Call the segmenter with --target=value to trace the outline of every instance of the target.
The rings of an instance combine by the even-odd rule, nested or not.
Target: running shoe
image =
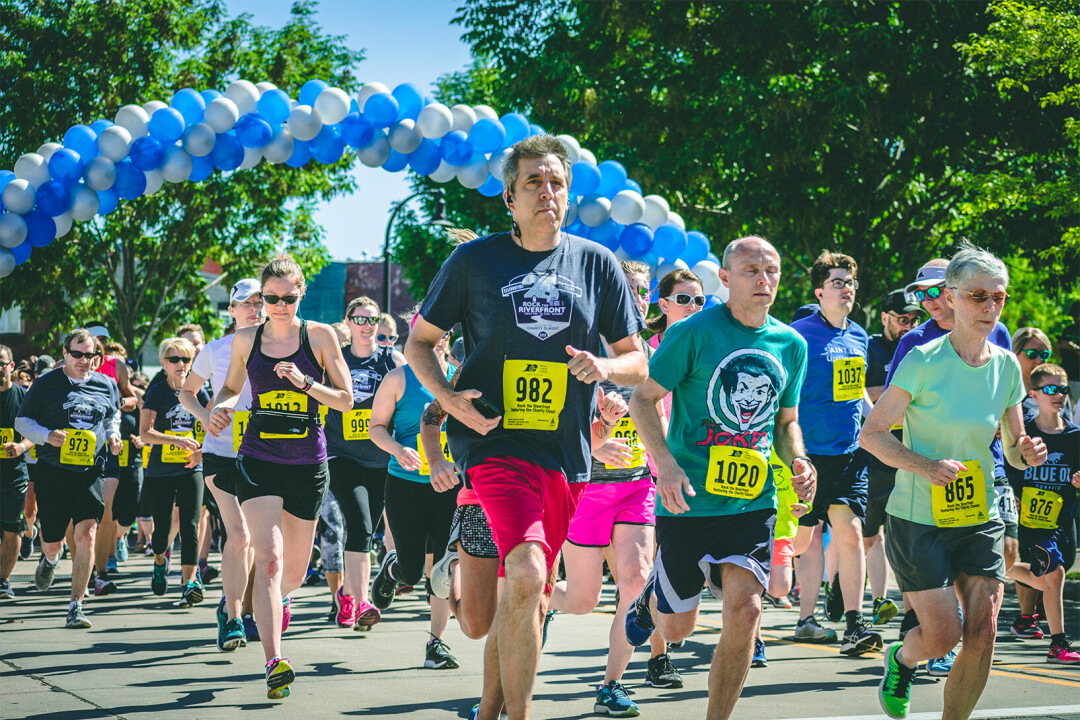
[[[196,575],[196,579],[185,583],[182,593],[181,599],[177,606],[183,608],[189,608],[203,601],[204,597],[204,587],[198,580]]]
[[[910,630],[918,627],[920,623],[914,610],[909,609],[905,613],[902,619],[899,632],[899,640],[902,642]]]
[[[956,656],[955,650],[952,650],[944,656],[940,658],[934,658],[927,661],[927,674],[931,676],[940,677],[948,676],[953,666]]]
[[[171,558],[172,552],[171,548],[165,551],[164,555],[166,572],[168,572],[171,565]]]
[[[106,573],[114,573],[118,571],[117,560],[115,557],[108,557],[106,565]]]
[[[906,717],[910,704],[911,686],[915,678],[915,669],[906,666],[899,662],[897,655],[902,644],[898,642],[891,645],[885,653],[884,662],[885,673],[879,687],[879,702],[882,708],[889,717],[899,720]]]
[[[99,576],[94,582],[94,596],[103,596],[111,594],[117,590],[117,586],[115,582],[106,578]]]
[[[801,599],[801,585],[795,585],[795,586],[788,595],[788,597],[792,602],[794,604],[798,604]]]
[[[45,592],[50,588],[54,578],[57,563],[51,563],[43,552],[35,571],[35,586],[38,591]]]
[[[556,613],[555,609],[546,611],[542,627],[542,639],[541,649],[542,651],[546,643],[548,636],[548,632],[549,626]]]
[[[336,594],[336,602],[338,609],[336,620],[338,626],[344,628],[352,628],[356,622],[356,610],[357,604],[354,596],[344,594],[340,587]]]
[[[1072,649],[1071,643],[1066,639],[1061,642],[1052,643],[1047,656],[1047,662],[1053,664],[1070,664],[1068,665],[1080,664],[1080,653]]]
[[[441,559],[431,568],[430,583],[431,591],[434,596],[446,600],[450,597],[452,574],[452,563],[457,562],[459,557],[457,551],[450,551],[445,553]]]
[[[440,638],[435,637],[427,643],[424,667],[431,669],[455,669],[459,667],[457,660],[449,651],[450,649]]]
[[[289,627],[291,620],[291,602],[292,600],[290,596],[286,596],[282,602],[282,621],[281,630],[283,634]]]
[[[224,636],[219,638],[219,649],[225,652],[230,652],[240,647],[245,647],[247,643],[246,633],[243,622],[237,617],[227,621],[224,628]]]
[[[648,641],[655,627],[651,615],[649,603],[654,588],[655,576],[650,575],[649,579],[641,592],[634,600],[628,610],[624,624],[626,639],[631,645],[640,646]]]
[[[840,587],[838,574],[835,574],[831,583],[826,583],[825,588],[823,605],[825,618],[832,622],[838,622],[844,619],[844,605],[842,591]]]
[[[755,643],[751,666],[753,668],[767,667],[767,659],[765,651],[765,645],[762,639],[759,638],[755,638]]]
[[[673,642],[666,643],[668,650],[678,650],[683,648],[685,644],[685,639]]]
[[[381,610],[387,609],[394,600],[397,583],[391,575],[390,568],[396,560],[396,551],[391,550],[387,554],[372,584],[371,595],[371,600],[375,607]]]
[[[880,651],[884,645],[881,634],[871,629],[871,626],[861,622],[846,632],[841,643],[840,653],[852,657]]]
[[[671,661],[669,655],[665,653],[654,658],[650,658],[647,665],[647,672],[645,681],[646,685],[658,688],[683,688],[683,679]]]
[[[369,602],[365,600],[358,600],[356,606],[356,620],[353,629],[359,632],[364,632],[369,630],[381,620],[381,612]]]
[[[1039,623],[1038,615],[1019,615],[1011,625],[1010,630],[1013,636],[1019,639],[1042,639],[1044,635]]]
[[[226,625],[228,621],[228,615],[225,606],[226,601],[223,593],[218,605],[215,610],[215,614],[217,629],[217,646],[219,651],[226,651],[224,644],[226,633]]]
[[[115,553],[115,558],[117,562],[127,562],[129,555],[129,550],[127,540],[126,538],[119,538],[116,540]]]
[[[256,623],[252,614],[246,614],[241,617],[246,637],[249,642],[258,642],[260,637]]]
[[[159,565],[155,564],[152,569],[151,588],[154,595],[160,596],[165,595],[168,589],[167,564],[163,565]]]
[[[66,620],[66,629],[87,629],[93,626],[86,616],[83,609],[83,604],[80,602],[76,602],[70,605]]]
[[[15,596],[9,580],[5,579],[0,581],[0,600],[13,600]]]
[[[336,596],[336,593],[331,596],[331,606],[327,618],[329,622],[336,624],[338,611]]]
[[[597,714],[604,714],[614,717],[635,717],[640,714],[637,705],[630,700],[624,687],[617,680],[611,680],[605,685],[598,686],[593,712]]]
[[[893,601],[885,597],[881,597],[874,600],[873,605],[873,619],[872,621],[874,625],[884,625],[899,614],[899,609]]]
[[[834,630],[825,628],[819,624],[814,615],[801,620],[797,623],[794,635],[795,639],[813,643],[832,643],[837,641],[837,636]]]
[[[792,602],[785,596],[781,597],[776,597],[766,592],[763,595],[764,600],[769,603],[772,607],[780,609],[792,609]]]
[[[200,579],[204,585],[213,582],[220,574],[219,570],[212,566],[208,565],[200,568]]]
[[[295,680],[295,674],[287,658],[274,658],[266,664],[267,699],[283,699],[289,697],[290,693],[289,685]]]
[[[33,547],[33,543],[38,534],[37,526],[35,525],[30,536],[21,535],[20,546],[19,559],[26,560],[32,556]]]

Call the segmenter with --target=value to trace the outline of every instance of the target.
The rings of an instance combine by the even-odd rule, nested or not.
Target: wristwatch
[[[313,378],[305,374],[304,378],[305,384],[301,391],[307,393],[311,388],[315,382]]]
[[[793,461],[796,459],[801,459],[809,465],[812,469],[816,471],[816,467],[813,462],[808,456],[804,455],[794,456]]]

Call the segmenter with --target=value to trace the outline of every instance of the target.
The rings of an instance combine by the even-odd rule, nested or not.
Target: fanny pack
[[[252,409],[249,421],[248,429],[254,432],[281,435],[304,435],[311,427],[318,427],[322,425],[321,416],[317,413],[300,413],[268,409]]]

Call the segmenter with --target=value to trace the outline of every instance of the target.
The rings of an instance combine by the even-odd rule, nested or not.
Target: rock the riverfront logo
[[[543,341],[559,333],[570,325],[575,297],[580,298],[583,292],[570,280],[554,273],[543,274],[530,273],[516,277],[500,290],[503,297],[511,297],[514,303],[515,321],[518,327]]]

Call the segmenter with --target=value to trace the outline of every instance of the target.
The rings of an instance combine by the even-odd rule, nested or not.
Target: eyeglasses
[[[703,306],[705,302],[705,295],[691,295],[683,293],[677,294],[663,298],[680,306],[686,306],[693,302],[693,304],[699,307]]]
[[[164,359],[170,363],[182,363],[186,365],[191,362],[191,358],[184,356],[168,356]]]
[[[938,299],[941,295],[942,289],[940,286],[929,287],[925,290],[917,289],[912,293],[918,302],[923,302],[928,298],[934,300]]]
[[[1050,384],[1036,388],[1046,395],[1051,396],[1059,394],[1059,393],[1064,396],[1069,396],[1071,391],[1068,385],[1060,385]]]
[[[638,287],[635,291],[632,287],[632,292],[635,292],[639,297],[644,298],[648,297],[650,293],[648,287],[643,286],[639,288]]]
[[[837,278],[826,281],[835,289],[840,290],[846,288],[857,290],[859,286],[858,281],[852,278],[850,279],[844,279]]]
[[[1004,304],[1009,295],[1006,291],[999,291],[991,293],[981,289],[973,291],[962,290],[953,286],[951,289],[967,294],[974,303],[978,304],[982,304],[990,300],[995,304]]]
[[[270,294],[265,294],[261,297],[266,304],[275,305],[279,302],[283,302],[287,305],[292,305],[297,303],[301,296],[293,294],[283,296],[279,296]]]
[[[395,342],[399,336],[393,335],[377,334],[376,338],[378,342]]]
[[[899,315],[889,312],[888,315],[894,319],[896,323],[902,327],[907,327],[916,325],[918,321],[918,318],[913,318],[906,316]]]
[[[66,352],[75,359],[80,360],[86,358],[97,358],[102,356],[102,353],[98,351],[91,352],[87,352],[69,349]]]
[[[1050,357],[1052,353],[1048,350],[1023,349],[1017,352],[1024,354],[1028,360],[1033,360],[1037,358],[1045,363]]]
[[[379,317],[375,316],[374,317],[360,316],[351,316],[347,319],[353,324],[359,326],[367,325],[374,326],[379,323]]]

